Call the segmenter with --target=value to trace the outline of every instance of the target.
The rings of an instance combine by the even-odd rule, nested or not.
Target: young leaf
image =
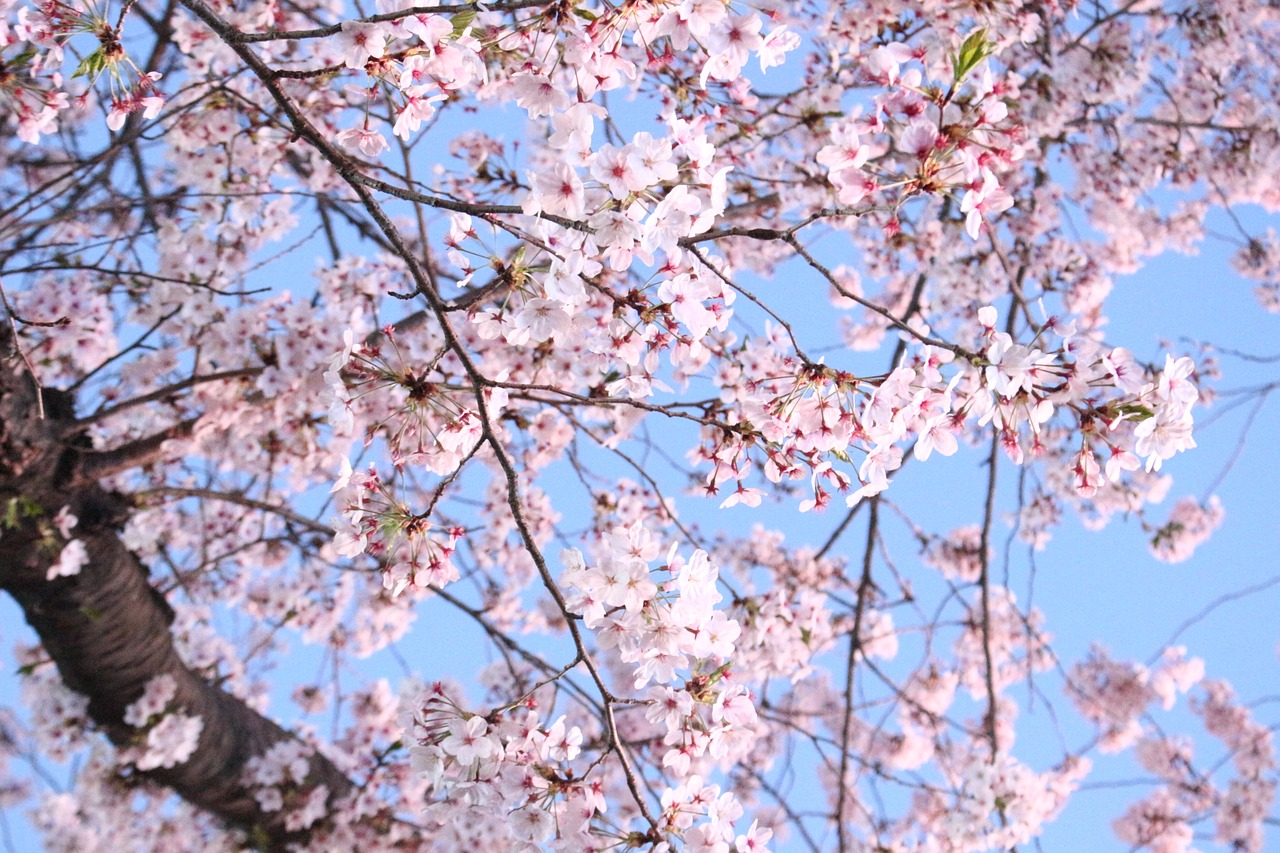
[[[79,77],[87,77],[92,83],[106,67],[106,58],[102,49],[98,48],[87,56],[80,62],[72,76],[73,79]]]
[[[453,28],[453,36],[455,39],[461,37],[470,26],[474,23],[476,16],[476,12],[473,8],[457,13],[452,16],[451,20]]]
[[[953,61],[954,71],[954,81],[957,85],[962,82],[977,65],[992,54],[995,45],[988,40],[985,28],[972,32],[962,44]]]

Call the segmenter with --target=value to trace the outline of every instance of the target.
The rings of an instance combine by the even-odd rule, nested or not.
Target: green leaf
[[[1127,415],[1132,422],[1137,423],[1148,419],[1154,416],[1154,412],[1150,409],[1137,403],[1116,406],[1115,411],[1120,415]]]
[[[956,84],[962,82],[975,67],[993,53],[994,44],[987,39],[986,29],[982,28],[972,33],[965,39],[953,61],[954,71],[954,80]]]
[[[476,17],[476,12],[473,8],[468,10],[454,14],[451,20],[453,27],[453,36],[455,39],[461,37],[466,30],[473,24]]]
[[[16,69],[25,68],[37,54],[35,47],[27,47],[21,52],[9,60],[2,63],[11,69]]]
[[[35,502],[23,497],[11,497],[5,503],[3,518],[0,522],[6,529],[16,530],[21,524],[23,520],[37,518],[43,515],[43,509]]]
[[[105,55],[102,49],[98,48],[82,60],[73,74],[71,78],[86,77],[92,82],[105,70],[107,64]]]

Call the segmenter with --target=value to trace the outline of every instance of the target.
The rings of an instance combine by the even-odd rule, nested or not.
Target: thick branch
[[[292,735],[186,666],[176,652],[169,629],[172,612],[164,598],[148,582],[146,570],[120,540],[116,530],[132,509],[127,497],[103,490],[87,472],[95,470],[79,446],[64,443],[74,415],[69,394],[45,389],[46,417],[37,416],[34,382],[10,360],[0,374],[0,505],[7,511],[0,560],[0,586],[15,598],[68,686],[89,698],[88,714],[113,743],[122,746],[137,744],[146,733],[123,723],[125,708],[139,698],[148,682],[160,675],[172,676],[178,689],[170,710],[201,718],[203,726],[195,753],[184,763],[142,774],[169,787],[186,800],[250,831],[252,840],[277,849],[302,835],[285,829],[292,794],[302,798],[319,786],[327,786],[330,804],[353,791],[353,784],[324,756],[312,755],[308,780],[297,791],[287,792],[285,809],[264,813],[243,779],[245,762]],[[51,519],[64,506],[80,520],[70,534],[84,544],[89,559],[76,575],[48,580],[46,574],[66,543]]]

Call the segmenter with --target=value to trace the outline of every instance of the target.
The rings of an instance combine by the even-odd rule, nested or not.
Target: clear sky
[[[1072,518],[1057,530],[1048,548],[1032,557],[1020,542],[1010,547],[1011,588],[1043,608],[1058,656],[1069,663],[1081,658],[1093,643],[1103,643],[1117,658],[1150,661],[1173,639],[1204,660],[1208,676],[1229,680],[1265,723],[1280,720],[1280,617],[1280,441],[1280,408],[1257,392],[1236,397],[1224,395],[1214,407],[1198,409],[1197,449],[1165,464],[1175,483],[1157,520],[1180,495],[1220,496],[1227,514],[1220,531],[1187,562],[1170,565],[1155,560],[1146,550],[1147,535],[1134,520],[1115,522],[1103,532],[1088,532]],[[1139,274],[1118,280],[1108,306],[1108,341],[1154,361],[1168,340],[1176,351],[1190,346],[1183,339],[1209,342],[1254,356],[1280,357],[1280,317],[1262,312],[1251,294],[1251,286],[1230,272],[1224,247],[1211,241],[1197,257],[1167,256],[1154,260]],[[1049,828],[1037,846],[1058,853],[1123,851],[1129,848],[1112,836],[1108,824],[1148,789],[1113,785],[1138,776],[1128,757],[1112,759],[1094,754],[1096,772],[1059,822]],[[949,459],[909,465],[885,497],[928,507],[923,512],[939,531],[980,520],[980,452],[969,450]],[[396,651],[424,678],[472,673],[484,653],[469,648],[469,627],[452,624],[436,609]],[[680,497],[681,512],[708,528],[745,532],[758,522],[787,532],[789,542],[821,541],[842,514],[838,506],[823,516],[799,516],[792,501],[776,508],[716,510],[714,501]],[[1056,687],[1046,687],[1062,720],[1051,718],[1042,704],[1023,708],[1035,737],[1025,735],[1014,751],[1031,765],[1043,770],[1060,756],[1054,729],[1073,747],[1088,740],[1088,728],[1070,721],[1074,714]],[[1254,388],[1280,379],[1280,361],[1259,361],[1223,354],[1219,391]],[[805,323],[829,323],[832,312],[815,282],[809,306],[789,298],[786,307]],[[0,601],[0,638],[7,646],[31,638],[11,600]],[[4,810],[11,851],[32,850],[36,844],[19,809]],[[1200,733],[1199,723],[1180,709],[1154,719],[1160,726]],[[6,649],[0,705],[17,705],[14,665]],[[272,712],[288,720],[288,670],[284,670]],[[370,670],[399,678],[399,664],[389,656],[370,662]],[[291,665],[308,679],[318,661],[302,651]],[[1198,736],[1198,755],[1211,759],[1223,754],[1219,745]],[[787,297],[791,282],[760,284],[761,294]],[[294,260],[304,276],[315,263],[306,253]],[[1012,479],[1005,477],[1002,506],[1008,510]],[[1255,212],[1244,211],[1248,224],[1261,225],[1267,221]],[[850,554],[856,553],[857,529],[846,535]],[[1280,847],[1280,836],[1273,827],[1269,847]],[[997,542],[1004,543],[1009,527],[998,526]],[[53,777],[65,780],[66,768],[54,768]],[[915,553],[904,537],[903,556]],[[509,120],[494,123],[514,133]],[[906,561],[907,572],[925,570]],[[797,848],[779,843],[778,852]]]

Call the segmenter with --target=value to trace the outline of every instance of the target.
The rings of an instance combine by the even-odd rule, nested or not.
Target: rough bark
[[[148,581],[147,570],[119,539],[118,530],[132,508],[126,496],[103,489],[93,475],[94,464],[75,425],[73,399],[61,391],[37,388],[18,358],[0,360],[0,518],[0,586],[14,597],[68,686],[88,697],[91,720],[118,746],[135,742],[140,733],[123,722],[124,709],[140,696],[149,680],[164,673],[173,677],[178,687],[174,706],[204,721],[197,750],[186,763],[141,774],[172,789],[181,797],[249,831],[251,840],[276,849],[305,836],[285,830],[285,811],[263,812],[241,779],[245,762],[291,734],[190,669],[178,658],[169,628],[173,611]],[[85,543],[90,560],[77,575],[47,580],[45,576],[66,542],[52,528],[53,517],[63,506],[80,519],[71,534]],[[352,791],[352,783],[326,758],[315,754],[302,796],[320,784],[328,786],[331,803]]]

